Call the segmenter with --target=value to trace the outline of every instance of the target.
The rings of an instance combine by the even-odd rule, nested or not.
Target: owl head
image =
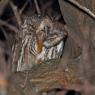
[[[22,31],[21,35],[22,34],[21,36],[23,37],[27,35],[30,35],[35,36],[35,35],[39,37],[44,39],[50,30],[52,30],[53,24],[52,25],[52,20],[47,16],[42,16],[34,15],[30,17],[26,17],[25,16],[24,21],[21,27],[21,33]]]
[[[47,16],[45,18],[44,16],[38,27],[36,31],[36,35],[41,38],[45,39],[50,31],[52,31],[53,27],[53,24],[51,19]]]

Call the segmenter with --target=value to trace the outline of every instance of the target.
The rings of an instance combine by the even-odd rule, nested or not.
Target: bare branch
[[[0,21],[0,25],[3,25],[14,31],[16,34],[19,30],[17,28],[12,25],[11,25],[8,23],[1,20]]]
[[[26,0],[25,4],[23,6],[20,10],[20,15],[21,15],[29,2],[29,0]]]
[[[16,18],[17,22],[20,27],[21,23],[21,19],[20,14],[17,8],[17,6],[15,6],[11,1],[10,3],[11,7]]]
[[[0,27],[7,41],[9,39],[8,35],[6,33],[5,29],[2,27]]]
[[[81,5],[76,1],[74,0],[64,0],[70,2],[71,3],[83,11],[94,19],[95,19],[95,14],[89,9]]]
[[[3,12],[6,7],[7,3],[8,5],[9,0],[0,0],[0,16],[1,16]]]
[[[34,0],[35,5],[38,15],[42,14],[41,13],[37,0]]]

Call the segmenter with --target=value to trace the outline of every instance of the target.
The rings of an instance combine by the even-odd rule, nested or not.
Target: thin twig
[[[35,5],[37,13],[38,13],[39,16],[41,13],[37,0],[34,0]]]
[[[14,31],[16,34],[19,30],[17,28],[10,24],[2,20],[0,20],[0,25],[3,25]]]
[[[89,9],[79,4],[77,1],[73,0],[64,0],[70,2],[71,3],[77,7],[81,10],[83,11],[94,19],[95,19],[95,14]]]
[[[10,1],[10,5],[16,18],[18,25],[21,26],[21,17],[19,12],[17,6],[16,6],[11,2]]]
[[[9,1],[10,0],[0,0],[0,17],[4,11],[4,10],[6,7]]]
[[[23,6],[20,10],[20,16],[22,14],[29,2],[29,0],[26,0],[25,4]]]
[[[0,27],[4,35],[6,40],[9,40],[9,38],[4,28],[2,26]]]

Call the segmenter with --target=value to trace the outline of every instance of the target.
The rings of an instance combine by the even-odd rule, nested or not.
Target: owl
[[[18,35],[20,39],[20,41],[18,41],[19,45],[19,49],[20,48],[18,53],[18,57],[16,63],[16,71],[22,71],[31,69],[33,66],[34,65],[41,64],[45,64],[47,60],[48,61],[49,61],[53,59],[61,58],[61,57],[63,53],[65,38],[67,34],[65,30],[63,25],[60,23],[56,21],[53,21],[49,18],[51,17],[45,16],[41,16],[36,15],[29,17],[25,17],[24,20],[23,24],[21,25],[21,29],[19,35]],[[17,52],[15,50],[15,56]],[[17,50],[17,47],[16,48]]]

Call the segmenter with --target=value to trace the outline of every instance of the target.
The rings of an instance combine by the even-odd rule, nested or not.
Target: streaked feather
[[[22,47],[20,51],[19,57],[17,65],[17,71],[21,71],[31,68],[29,66],[31,65],[28,64],[41,64],[37,62],[41,62],[44,63],[46,61],[53,59],[61,58],[62,54],[63,54],[64,44],[64,30],[61,30],[57,27],[54,24],[50,18],[46,17],[47,18],[43,17],[42,18],[36,17],[29,17],[29,18],[27,17],[24,21],[23,25],[21,27],[22,31],[21,29],[22,34],[21,36],[22,42],[21,47]],[[30,68],[25,68],[27,64],[28,65],[29,65],[28,67]]]

